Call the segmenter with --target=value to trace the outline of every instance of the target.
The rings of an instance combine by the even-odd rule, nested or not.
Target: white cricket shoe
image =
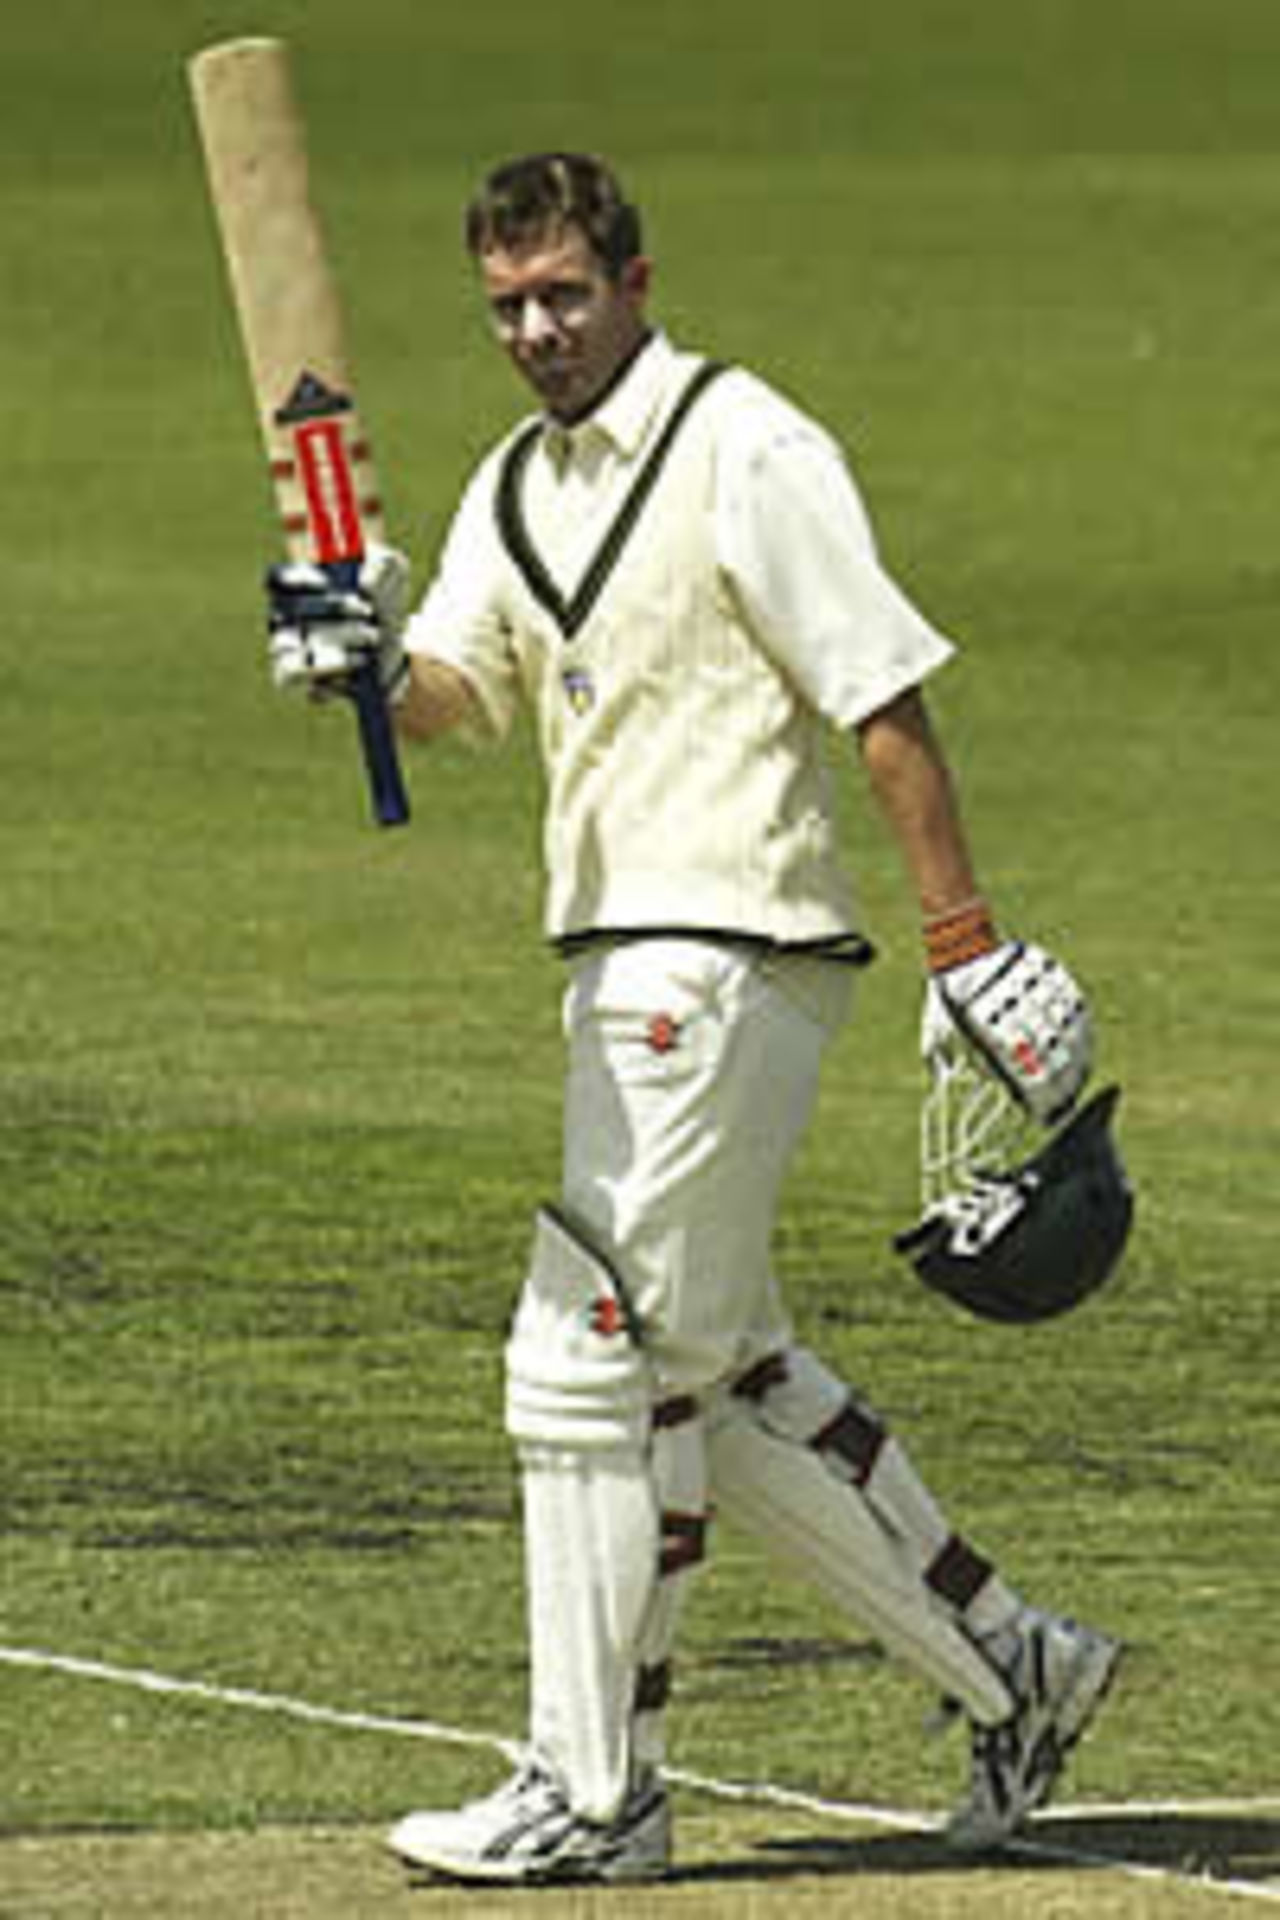
[[[652,1772],[639,1779],[615,1820],[597,1824],[574,1814],[556,1777],[534,1756],[493,1793],[450,1813],[410,1813],[393,1828],[388,1842],[405,1864],[454,1881],[537,1884],[552,1882],[618,1882],[659,1879],[669,1868],[671,1853],[670,1811],[666,1791]]]
[[[1123,1652],[1120,1642],[1073,1621],[1028,1608],[1018,1626],[1018,1646],[1007,1678],[1019,1704],[1009,1719],[993,1727],[972,1726],[972,1772],[969,1796],[944,1829],[949,1845],[968,1852],[998,1848],[1015,1836],[1029,1814],[1048,1803],[1069,1755],[1107,1694]]]

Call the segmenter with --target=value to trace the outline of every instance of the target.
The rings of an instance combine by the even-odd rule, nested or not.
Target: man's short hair
[[[616,279],[626,264],[643,251],[640,214],[625,198],[616,177],[601,160],[585,154],[546,151],[509,161],[492,170],[465,212],[465,238],[468,249],[476,258],[495,248],[511,249],[567,227],[581,232],[611,277]]]

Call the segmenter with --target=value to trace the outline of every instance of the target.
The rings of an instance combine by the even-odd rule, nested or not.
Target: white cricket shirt
[[[824,944],[854,930],[853,896],[837,849],[823,738],[827,724],[849,729],[933,672],[954,651],[883,571],[855,483],[831,436],[757,377],[726,368],[690,404],[626,533],[619,519],[701,362],[656,334],[589,419],[571,428],[525,422],[483,461],[466,489],[429,590],[405,633],[408,651],[445,660],[468,678],[494,736],[502,736],[522,695],[533,704],[548,781],[545,851],[548,872],[547,931],[553,938],[656,927],[748,934],[790,945]],[[518,446],[519,475],[500,512],[501,481]]]

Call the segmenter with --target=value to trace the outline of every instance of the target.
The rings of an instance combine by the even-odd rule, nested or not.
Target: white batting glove
[[[409,564],[404,554],[379,544],[366,550],[355,585],[340,586],[323,567],[305,561],[272,566],[267,573],[270,672],[275,686],[287,690],[300,688],[320,700],[349,693],[351,674],[374,660],[387,700],[394,701],[404,690],[408,670],[400,637],[407,616]]]
[[[928,982],[921,1026],[921,1051],[933,1076],[944,1075],[962,1049],[995,1076],[1038,1123],[1052,1126],[1072,1111],[1092,1067],[1092,1020],[1082,991],[1065,966],[1038,945],[1007,940],[979,956],[933,974]]]

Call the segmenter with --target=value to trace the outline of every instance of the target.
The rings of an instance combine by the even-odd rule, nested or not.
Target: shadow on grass
[[[1280,1878],[1280,1816],[1251,1815],[1245,1812],[1184,1813],[1151,1811],[1138,1814],[1115,1810],[1103,1815],[1064,1815],[1043,1820],[1030,1829],[1019,1856],[1025,1861],[1039,1858],[1051,1866],[1057,1853],[1104,1863],[1110,1860],[1165,1869],[1189,1876],[1259,1882]]]
[[[1280,1879],[1280,1818],[1231,1813],[1114,1813],[1099,1816],[1067,1815],[1039,1820],[1006,1852],[964,1857],[948,1846],[939,1832],[854,1836],[820,1834],[761,1841],[748,1858],[680,1869],[672,1878],[683,1883],[776,1880],[795,1877],[918,1876],[958,1873],[970,1864],[976,1870],[1056,1873],[1141,1868],[1160,1870],[1189,1879],[1262,1883]]]

